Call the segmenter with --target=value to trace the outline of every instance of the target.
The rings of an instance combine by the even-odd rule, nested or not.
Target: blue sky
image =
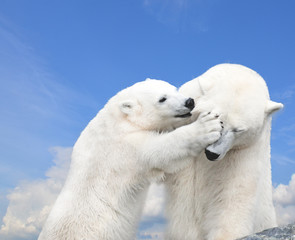
[[[257,71],[267,82],[272,100],[284,103],[285,109],[274,116],[272,135],[272,161],[274,187],[282,184],[291,190],[291,177],[295,170],[295,116],[294,112],[295,74],[295,4],[293,0],[276,1],[272,0],[249,1],[225,0],[117,0],[100,1],[88,0],[84,1],[54,0],[0,0],[0,129],[2,137],[0,141],[0,220],[7,215],[7,209],[12,200],[8,195],[16,192],[15,188],[29,189],[32,183],[46,180],[48,170],[55,166],[53,160],[67,158],[57,155],[72,146],[83,129],[110,97],[123,88],[148,77],[165,80],[177,86],[198,76],[214,65],[226,62],[243,64]],[[155,216],[143,222],[142,229],[155,225],[159,222],[163,223],[160,217]],[[20,236],[10,236],[10,239],[24,239]],[[290,207],[295,206],[295,201],[290,203]]]

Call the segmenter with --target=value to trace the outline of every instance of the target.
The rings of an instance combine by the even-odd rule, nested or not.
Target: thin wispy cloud
[[[295,164],[295,160],[294,160],[291,158],[287,156],[274,154],[272,156],[272,161],[274,161],[281,165],[289,165],[294,166]]]
[[[67,122],[68,120],[65,115],[60,115],[61,109],[67,107],[75,102],[75,104],[84,105],[91,104],[93,108],[93,104],[92,99],[59,83],[58,78],[47,69],[41,58],[39,58],[32,48],[27,45],[22,39],[12,32],[0,26],[0,48],[1,52],[0,61],[0,79],[2,86],[0,91],[2,97],[6,101],[1,101],[0,105],[1,109],[10,120],[13,115],[17,116],[19,112],[24,113],[23,117],[32,114],[39,117],[46,117],[62,119]]]
[[[45,155],[49,156],[46,150],[57,142],[60,137],[73,139],[73,129],[79,128],[88,122],[90,117],[81,113],[90,113],[95,114],[101,106],[93,97],[62,84],[62,77],[51,71],[49,66],[45,62],[27,42],[21,30],[0,15],[0,81],[1,85],[0,92],[0,110],[1,114],[0,123],[0,130],[5,138],[0,138],[0,160],[3,172],[0,176],[0,182],[5,183],[9,187],[15,184],[19,180],[25,177],[24,175],[30,176],[37,175],[42,161],[46,161]],[[13,171],[15,174],[8,174]],[[26,159],[22,158],[26,155]]]
[[[277,92],[274,93],[274,97],[277,99],[278,99],[283,102],[288,104],[294,97],[295,91],[295,85],[290,85],[290,87],[289,85],[287,89],[286,87],[283,91]],[[293,80],[295,80],[294,78]]]
[[[279,139],[279,140],[284,142],[288,147],[286,151],[289,153],[290,153],[294,152],[295,140],[295,118],[293,117],[291,117],[287,119],[282,123],[282,127],[281,127],[275,131],[273,135],[273,139]],[[293,111],[294,110],[288,109],[288,111]],[[292,113],[291,112],[288,114],[292,115]]]
[[[189,30],[200,32],[207,32],[209,29],[209,21],[211,13],[212,7],[219,1],[215,0],[206,1],[198,0],[160,0],[162,1],[154,0],[144,0],[143,5],[146,11],[158,21],[163,24],[178,32],[185,32]]]
[[[19,29],[0,16],[0,48],[1,52],[0,59],[0,79],[2,86],[0,90],[2,98],[8,98],[9,102],[8,103],[20,108],[25,107],[26,110],[35,111],[39,113],[53,116],[59,114],[58,109],[68,107],[73,104],[77,104],[81,106],[89,105],[94,108],[94,99],[93,99],[85,93],[73,89],[61,83],[63,79],[57,73],[50,71],[50,65],[40,57],[34,48],[27,42]],[[5,105],[2,101],[0,107],[4,108]],[[46,104],[46,112],[44,109]]]
[[[284,133],[287,133],[291,131],[295,131],[295,123],[293,124],[292,124],[288,126],[286,126],[281,128],[280,131]]]
[[[294,95],[295,91],[293,86],[293,89],[287,90],[286,91],[282,93],[281,98],[284,99],[291,99]]]

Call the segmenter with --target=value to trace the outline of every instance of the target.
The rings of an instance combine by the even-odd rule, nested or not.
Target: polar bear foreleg
[[[221,136],[222,124],[218,118],[218,114],[212,113],[203,113],[196,121],[188,125],[178,128],[171,132],[159,134],[151,133],[145,142],[142,149],[141,154],[143,161],[148,164],[152,168],[157,168],[169,173],[172,173],[179,169],[186,166],[192,157],[196,156],[204,150],[204,148],[218,140]]]

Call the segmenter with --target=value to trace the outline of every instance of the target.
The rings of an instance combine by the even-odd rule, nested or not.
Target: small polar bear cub
[[[125,240],[135,239],[136,228],[140,217],[147,191],[151,181],[163,178],[164,172],[172,173],[186,166],[192,157],[198,155],[206,147],[219,139],[222,127],[219,119],[212,113],[204,113],[199,116],[198,120],[188,125],[182,126],[174,130],[175,127],[186,123],[186,119],[190,118],[194,103],[193,99],[186,97],[179,93],[175,87],[163,81],[149,79],[138,83],[120,92],[112,98],[82,132],[73,149],[71,166],[64,186],[46,222],[38,240],[98,240],[112,240],[116,239]]]

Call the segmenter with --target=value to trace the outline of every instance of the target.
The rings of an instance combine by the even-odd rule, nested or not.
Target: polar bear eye
[[[159,102],[161,103],[166,101],[168,99],[165,97],[161,97],[163,98],[160,98]]]
[[[240,133],[246,131],[246,129],[242,128],[236,128],[232,129],[232,132],[236,133]]]

